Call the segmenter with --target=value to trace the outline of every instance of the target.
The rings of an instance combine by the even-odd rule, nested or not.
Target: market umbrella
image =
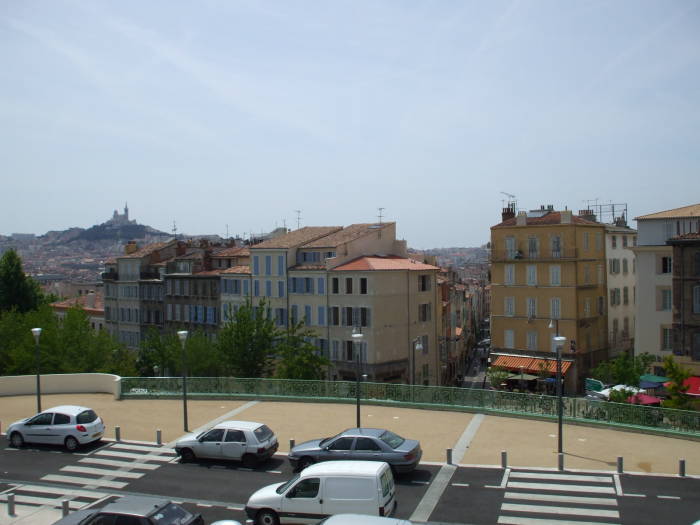
[[[692,376],[685,380],[683,384],[688,386],[688,390],[686,392],[687,395],[696,396],[700,396],[700,376]],[[666,387],[673,383],[671,382],[667,382],[663,385]]]
[[[647,405],[660,404],[662,400],[660,398],[641,393],[630,396],[627,398],[627,402],[634,404]]]

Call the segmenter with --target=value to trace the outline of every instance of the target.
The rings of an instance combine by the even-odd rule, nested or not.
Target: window
[[[605,312],[605,301],[604,297],[600,296],[598,298],[598,315],[602,316]]]
[[[590,266],[588,265],[584,265],[583,270],[583,280],[584,284],[590,284],[590,278],[591,280],[590,271]]]
[[[515,268],[513,264],[508,264],[504,266],[504,285],[515,285]]]
[[[515,258],[516,250],[515,246],[516,246],[514,237],[506,237],[505,240],[505,245],[506,257],[509,259],[513,259]]]
[[[266,255],[265,258],[265,275],[267,276],[271,275],[272,271],[272,256],[270,255]]]
[[[597,270],[598,284],[601,285],[604,283],[604,267],[601,263],[597,266]]]
[[[293,498],[316,498],[318,494],[320,486],[320,478],[308,478],[301,481],[289,491],[288,497]]]
[[[420,322],[426,322],[431,320],[431,303],[419,304],[419,311],[418,316]]]
[[[561,267],[558,265],[550,265],[549,270],[550,268],[550,286],[561,286]]]
[[[320,295],[325,295],[325,277],[321,277],[317,279],[317,293]]]
[[[515,315],[515,298],[513,297],[505,297],[504,300],[504,315],[507,316],[511,317]]]
[[[279,254],[278,259],[278,268],[277,272],[278,276],[283,276],[285,271],[284,256]]]
[[[561,253],[561,237],[557,235],[551,237],[551,254],[552,258],[560,258],[562,254]]]
[[[671,273],[672,273],[672,258],[670,257],[661,257],[661,262],[660,273],[664,274]]]
[[[629,270],[628,259],[624,258],[626,259],[622,259],[622,268],[623,274],[627,274]]]
[[[589,318],[587,317],[591,317],[591,299],[589,298],[585,298],[584,301],[584,317]]]
[[[254,296],[257,297],[260,295],[260,289],[259,284],[260,284],[258,280],[254,280],[253,284],[254,292]]]
[[[243,281],[243,294],[246,296],[250,295],[249,294],[249,287],[250,289],[249,283],[249,279],[248,281],[247,279]]]
[[[376,443],[374,439],[365,437],[358,437],[355,444],[355,451],[382,451],[381,447]]]
[[[259,256],[254,256],[253,259],[253,275],[259,275]]]
[[[430,275],[420,275],[418,276],[419,286],[419,291],[429,291],[431,282],[430,279]]]
[[[353,317],[353,308],[351,307],[343,307],[343,325],[346,326],[353,326],[355,325]]]
[[[339,360],[340,343],[341,342],[337,340],[333,340],[332,343],[331,359],[335,361]]]
[[[583,249],[586,251],[588,251],[590,246],[589,239],[590,237],[589,232],[584,232],[583,235]]]
[[[339,278],[332,278],[332,293],[334,294],[338,294],[339,292]]]
[[[353,437],[340,437],[333,442],[328,448],[328,450],[344,451],[348,451],[352,449],[352,445],[355,438]]]
[[[529,258],[539,258],[539,240],[536,236],[532,236],[528,238],[528,254]]]
[[[629,303],[629,290],[627,286],[626,285],[623,289],[623,303],[626,305],[630,304]]]
[[[693,313],[698,314],[700,314],[700,285],[697,285],[693,287]]]
[[[338,306],[334,306],[329,308],[329,324],[335,326],[339,326],[340,322],[340,317],[339,308]]]
[[[240,430],[228,430],[225,437],[225,442],[246,443],[244,432]]]
[[[514,347],[514,331],[512,330],[504,330],[504,347],[508,349],[513,349]]]
[[[269,280],[268,279],[265,283],[265,288],[266,294],[265,292],[266,297],[271,297],[272,295],[272,282]]]
[[[672,294],[670,289],[665,288],[661,290],[661,300],[660,311],[670,311],[672,308]]]
[[[56,413],[53,420],[53,425],[59,425],[70,424],[70,416],[64,414]]]
[[[528,297],[527,300],[527,315],[529,319],[533,319],[536,318],[537,314],[537,298],[532,297]]]
[[[550,317],[553,319],[561,319],[560,302],[560,298],[555,297],[550,299]]]
[[[536,286],[537,284],[537,266],[535,265],[528,265],[527,268],[527,284],[530,286]]]
[[[595,237],[595,247],[598,252],[602,249],[602,233],[600,232],[596,232]]]
[[[617,237],[616,235],[612,235],[611,238],[612,248],[617,248]]]
[[[672,329],[667,327],[661,327],[661,350],[668,351],[672,350]]]
[[[312,319],[312,309],[310,305],[305,305],[304,308],[304,323],[308,326],[313,324]]]
[[[354,359],[354,348],[353,341],[351,340],[346,340],[345,343],[345,360],[348,361],[353,361]]]
[[[622,244],[623,248],[627,248],[628,246],[628,237],[627,235],[623,235],[622,238]]]
[[[204,435],[201,439],[202,442],[220,442],[223,440],[225,429],[212,429]]]
[[[323,306],[318,306],[317,310],[318,324],[320,326],[325,326],[326,323],[325,318],[325,307]]]
[[[370,309],[365,307],[361,307],[360,310],[360,324],[362,327],[366,327],[370,326]]]
[[[537,347],[538,335],[536,331],[531,331],[527,332],[527,349],[529,350],[536,351]]]
[[[360,294],[367,294],[367,278],[360,278]]]
[[[352,294],[353,292],[353,279],[351,278],[346,278],[345,281],[345,293],[348,294]]]
[[[278,297],[284,297],[285,293],[284,292],[284,281],[278,281]]]
[[[298,306],[296,305],[292,305],[291,308],[291,323],[293,324],[297,324],[298,322]]]

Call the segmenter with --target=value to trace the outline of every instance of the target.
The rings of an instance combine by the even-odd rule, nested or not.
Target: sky
[[[329,0],[67,1],[5,0],[0,9],[0,234],[45,232],[102,223],[128,202],[131,218],[161,230],[192,234],[247,235],[286,226],[346,225],[379,220],[397,221],[397,235],[415,249],[486,244],[509,193],[516,197],[518,209],[532,209],[544,204],[578,210],[590,203],[627,203],[629,218],[700,202],[700,1],[661,0],[569,1]]]

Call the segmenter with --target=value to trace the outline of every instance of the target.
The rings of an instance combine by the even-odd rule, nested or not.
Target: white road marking
[[[144,475],[143,473],[133,472],[129,471],[115,470],[88,467],[77,465],[69,465],[61,468],[60,472],[72,472],[80,474],[91,474],[101,476],[105,476],[121,478],[138,479]]]
[[[619,512],[616,510],[610,510],[590,508],[583,508],[561,507],[536,505],[516,504],[504,503],[501,508],[502,511],[524,512],[548,514],[584,516],[614,518],[619,518]]]
[[[164,447],[154,447],[150,446],[134,445],[126,443],[115,443],[109,448],[116,449],[121,449],[139,451],[143,451],[155,454],[174,454],[175,452],[172,448]]]
[[[583,504],[616,506],[618,505],[617,500],[613,498],[598,498],[577,496],[553,495],[538,493],[526,493],[506,492],[504,496],[505,499],[515,499],[536,501]]]
[[[147,463],[113,460],[89,457],[79,460],[79,463],[97,464],[98,465],[112,466],[120,468],[130,468],[148,470],[152,470],[156,469],[160,466],[159,464]]]
[[[681,498],[682,497],[676,496],[658,495],[657,494],[657,498],[662,499],[680,500]]]
[[[74,476],[47,475],[41,478],[42,480],[63,483],[77,484],[87,486],[107,487],[117,489],[121,489],[127,485],[127,483],[114,481],[80,477]]]
[[[508,488],[517,488],[533,490],[545,490],[569,492],[585,492],[604,494],[614,494],[615,492],[614,488],[610,487],[604,487],[584,485],[564,485],[540,483],[516,482],[508,482]]]
[[[453,483],[450,485],[454,486],[459,487],[468,487],[471,485],[468,483]]]
[[[620,478],[619,474],[616,474],[612,477],[614,478],[616,494],[619,496],[623,496],[623,493],[621,485]]]
[[[634,497],[643,498],[647,496],[643,494],[641,494],[625,493],[624,496],[627,497]]]
[[[529,478],[549,480],[574,481],[582,481],[591,482],[608,483],[612,482],[612,476],[599,476],[579,475],[533,472],[512,472],[510,475],[511,478]]]
[[[134,459],[146,461],[170,462],[172,457],[165,457],[157,455],[147,455],[135,453],[123,452],[108,450],[101,450],[96,455],[113,457],[117,457]]]
[[[599,522],[586,522],[580,521],[558,520],[554,520],[550,518],[543,519],[523,517],[507,516],[499,516],[497,523],[503,525],[582,525],[603,525]]]

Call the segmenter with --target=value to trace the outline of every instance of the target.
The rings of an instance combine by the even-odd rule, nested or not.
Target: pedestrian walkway
[[[498,523],[508,525],[568,524],[587,525],[614,524],[619,522],[620,517],[614,476],[605,474],[580,474],[519,470],[508,470],[506,474],[505,487],[506,491],[501,505]]]

